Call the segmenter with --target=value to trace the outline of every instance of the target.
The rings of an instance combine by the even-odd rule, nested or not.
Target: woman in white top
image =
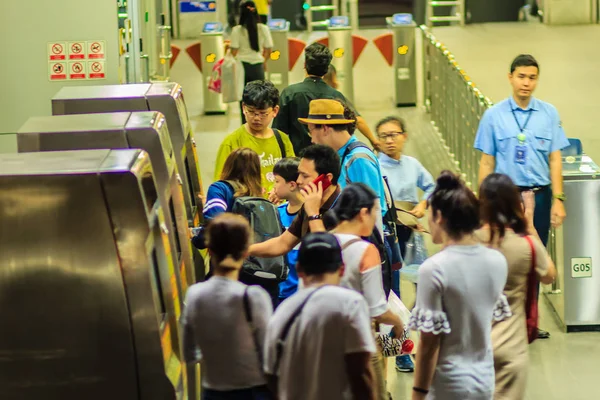
[[[265,79],[266,63],[271,53],[273,46],[273,40],[269,28],[265,24],[259,23],[259,16],[257,12],[256,6],[253,1],[245,1],[240,4],[240,15],[239,24],[232,29],[230,45],[232,55],[242,62],[245,74],[244,85],[252,81]],[[246,123],[245,117],[242,108],[242,104],[240,101],[242,124]]]
[[[483,246],[475,235],[475,231],[479,226],[479,202],[471,190],[454,174],[445,170],[438,179],[436,187],[429,200],[428,219],[433,241],[444,246],[442,250],[425,261],[419,269],[417,299],[409,324],[410,328],[421,332],[416,364],[412,399],[477,400],[492,400],[494,392],[494,363],[491,339],[492,320],[500,320],[510,316],[511,312],[503,292],[507,277],[507,261],[500,252]]]
[[[262,355],[267,324],[272,314],[272,306],[270,298],[266,291],[258,286],[247,286],[238,280],[243,261],[247,257],[250,238],[250,230],[248,222],[242,216],[224,213],[211,220],[207,228],[206,237],[208,249],[215,266],[213,276],[207,281],[190,286],[186,296],[186,306],[182,316],[184,360],[188,363],[202,362],[202,374],[203,400],[267,400],[271,398],[262,369]]]
[[[337,226],[333,232],[340,243],[344,264],[344,272],[340,285],[358,292],[364,296],[368,305],[371,318],[376,322],[393,326],[396,337],[403,337],[404,326],[399,316],[393,313],[388,305],[383,287],[381,263],[379,252],[375,246],[362,238],[368,236],[372,233],[380,211],[378,198],[374,191],[362,183],[354,183],[344,189],[337,200],[329,216],[336,220]],[[388,399],[385,383],[382,355],[380,351],[374,355],[372,362],[375,372],[379,395],[379,399]]]

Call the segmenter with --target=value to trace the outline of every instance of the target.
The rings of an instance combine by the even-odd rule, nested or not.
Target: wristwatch
[[[557,194],[553,194],[553,198],[554,198],[563,202],[566,200],[566,195],[564,193],[561,193]]]
[[[317,215],[308,216],[308,220],[309,222],[311,221],[318,220],[322,219],[322,216],[319,214],[315,214]]]

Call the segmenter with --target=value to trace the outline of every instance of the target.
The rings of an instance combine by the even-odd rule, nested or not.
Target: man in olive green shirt
[[[215,169],[215,180],[219,180],[226,160],[230,153],[237,148],[246,147],[255,151],[259,157],[261,162],[262,184],[266,194],[270,191],[275,181],[273,173],[273,168],[277,161],[286,157],[295,157],[294,149],[287,135],[268,127],[279,111],[279,92],[270,81],[255,81],[247,83],[242,97],[243,109],[247,122],[225,138],[218,150]]]

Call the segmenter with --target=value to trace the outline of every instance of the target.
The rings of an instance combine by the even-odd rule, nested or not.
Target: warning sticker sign
[[[88,75],[89,79],[105,79],[105,65],[104,61],[94,61],[92,62],[88,62]]]
[[[66,58],[66,52],[65,43],[61,42],[49,42],[47,46],[48,56],[49,60],[52,61],[65,60]]]
[[[69,62],[69,79],[74,80],[86,79],[86,67],[84,62],[81,62],[78,61],[74,62]]]
[[[87,44],[87,51],[88,59],[104,59],[105,57],[105,41],[88,41]]]
[[[67,66],[65,62],[49,62],[49,80],[53,81],[58,80],[63,80],[67,79],[67,69],[66,71]]]
[[[86,51],[86,43],[82,41],[80,42],[69,42],[68,45],[68,49],[69,59],[72,60],[76,60],[85,59]]]

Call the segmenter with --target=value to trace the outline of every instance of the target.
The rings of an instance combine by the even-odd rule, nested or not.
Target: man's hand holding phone
[[[301,190],[301,193],[304,198],[304,207],[305,211],[308,216],[316,215],[320,213],[320,208],[322,203],[324,191],[331,185],[331,181],[327,177],[326,175],[321,175],[316,179],[310,183]]]

